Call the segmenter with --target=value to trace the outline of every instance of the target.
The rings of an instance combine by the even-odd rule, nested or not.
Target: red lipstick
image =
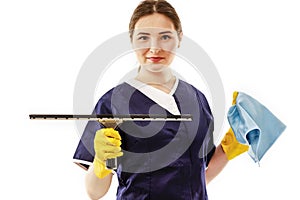
[[[152,62],[157,63],[155,62],[159,62],[163,59],[165,58],[162,57],[148,57],[146,58]]]

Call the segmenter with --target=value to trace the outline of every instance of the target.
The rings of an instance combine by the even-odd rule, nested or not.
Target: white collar
[[[131,79],[125,82],[127,83],[141,92],[149,98],[155,102],[159,105],[164,108],[172,114],[175,115],[180,115],[180,112],[173,96],[178,86],[179,80],[176,76],[176,80],[174,85],[170,92],[168,94],[156,88],[146,84],[142,82],[135,79]]]

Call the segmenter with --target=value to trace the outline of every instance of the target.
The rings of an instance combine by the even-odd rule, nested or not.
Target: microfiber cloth
[[[235,92],[234,96],[238,95],[235,100],[237,102],[232,106],[231,106],[227,114],[228,121],[238,141],[243,144],[246,144],[250,146],[248,153],[255,162],[259,162],[268,150],[275,142],[285,129],[286,127],[274,114],[263,105],[255,99],[248,95],[242,92]]]

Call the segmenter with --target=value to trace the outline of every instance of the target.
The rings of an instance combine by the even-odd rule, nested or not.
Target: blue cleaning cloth
[[[268,150],[282,133],[286,127],[276,116],[263,105],[255,99],[245,93],[239,92],[236,100],[236,104],[230,107],[227,116],[230,125],[232,129],[235,134],[236,138],[240,143],[250,145],[248,152],[250,156],[255,162],[259,162]]]

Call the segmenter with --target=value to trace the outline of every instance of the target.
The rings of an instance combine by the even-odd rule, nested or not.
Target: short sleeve
[[[213,121],[210,122],[212,123],[210,123],[208,131],[204,142],[205,146],[204,152],[205,156],[204,155],[206,166],[207,167],[215,151],[216,147],[214,143],[213,130]]]
[[[95,152],[94,151],[94,139],[96,131],[104,127],[105,126],[101,125],[98,121],[89,121],[86,126],[81,137],[78,145],[74,154],[73,159],[74,163],[78,165],[84,169],[87,170],[88,168],[92,163],[94,159]],[[100,99],[96,105],[94,109],[93,114],[111,114],[110,98],[108,97],[108,93]]]
[[[203,110],[204,115],[206,116],[205,118],[207,122],[207,127],[206,135],[203,142],[203,145],[199,153],[200,154],[199,156],[203,157],[207,167],[215,151],[216,147],[214,143],[214,120],[210,107],[206,98],[205,95],[198,90],[197,91],[197,95],[200,103]]]

